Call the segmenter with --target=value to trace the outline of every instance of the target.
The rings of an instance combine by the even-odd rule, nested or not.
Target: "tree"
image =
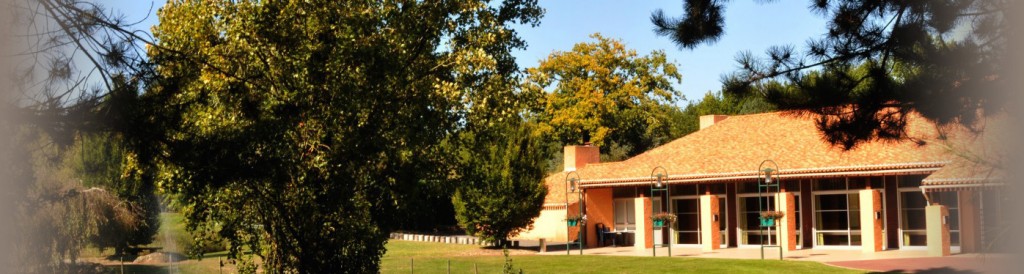
[[[624,156],[636,155],[674,137],[670,136],[668,116],[674,102],[683,96],[672,87],[673,80],[677,83],[682,80],[676,65],[666,60],[664,52],[655,51],[641,57],[633,50],[627,49],[621,41],[593,34],[594,41],[577,43],[570,52],[553,52],[536,67],[527,69],[523,89],[538,96],[539,105],[535,107],[535,115],[533,119],[539,123],[537,135],[553,139],[563,144],[580,144],[588,141],[600,146],[606,154],[613,145],[627,148]]]
[[[138,224],[138,208],[131,203],[119,198],[113,193],[103,188],[85,187],[75,173],[75,154],[67,147],[60,147],[45,134],[36,129],[21,128],[19,138],[32,149],[28,159],[32,166],[32,181],[25,184],[24,196],[16,204],[16,225],[22,233],[20,239],[13,246],[33,252],[17,253],[17,272],[40,273],[65,272],[78,272],[77,260],[83,250],[91,240],[101,235],[103,231],[114,228],[130,231]]]
[[[803,55],[798,54],[793,46],[780,46],[769,49],[766,58],[757,58],[749,53],[741,53],[737,59],[742,69],[726,77],[722,89],[727,93],[760,95],[780,108],[802,110],[819,115],[819,128],[830,143],[849,149],[865,141],[907,139],[905,128],[908,113],[914,111],[941,125],[958,124],[976,128],[981,117],[1004,111],[1006,99],[996,89],[1007,78],[1000,73],[1008,65],[1002,57],[1007,53],[1007,28],[1011,1],[880,1],[823,0],[811,2],[810,10],[828,17],[828,31],[823,38],[810,40]],[[660,10],[653,13],[651,19],[657,34],[670,37],[681,48],[693,49],[702,44],[712,44],[723,35],[725,0],[688,0],[683,2],[685,14],[680,18],[669,18]],[[782,80],[796,85],[797,89],[763,89],[756,93],[751,85],[765,80]]]
[[[478,135],[475,149],[466,151],[462,155],[461,183],[452,198],[458,222],[466,231],[492,243],[504,244],[507,239],[530,227],[534,218],[539,216],[547,190],[543,182],[543,151],[537,138],[531,137],[531,130],[528,125],[513,124],[487,132],[482,132]]]
[[[137,158],[127,150],[121,142],[121,138],[113,134],[97,133],[99,134],[82,134],[74,146],[69,148],[65,159],[74,176],[82,182],[83,187],[94,187],[104,189],[120,200],[130,204],[133,209],[133,218],[137,223],[126,225],[100,226],[96,235],[89,240],[92,244],[101,249],[114,248],[117,254],[122,254],[129,247],[151,243],[159,229],[160,221],[160,204],[155,192],[155,186],[147,171],[138,167]]]
[[[518,23],[536,24],[542,12],[533,1],[506,1],[496,4],[468,0],[436,2],[262,1],[226,1],[210,3],[171,1],[159,11],[160,24],[153,29],[157,44],[150,48],[150,61],[158,66],[155,82],[130,105],[146,105],[131,112],[132,135],[138,156],[161,168],[160,186],[180,197],[189,230],[216,231],[231,243],[230,255],[237,258],[244,246],[258,252],[268,272],[327,273],[376,273],[388,234],[412,210],[418,194],[448,179],[458,161],[442,144],[458,139],[457,133],[475,128],[490,117],[513,111],[511,96],[518,69],[509,51],[526,46],[509,25]]]
[[[679,132],[680,136],[695,132],[699,130],[699,117],[705,115],[739,115],[769,112],[775,110],[774,106],[766,102],[763,98],[750,96],[744,97],[740,97],[727,93],[716,93],[708,92],[701,100],[687,105],[680,114],[673,116],[675,131]],[[772,82],[768,85],[777,85],[777,82]]]

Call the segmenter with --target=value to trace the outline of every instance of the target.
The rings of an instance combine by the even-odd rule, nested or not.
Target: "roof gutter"
[[[893,169],[866,171],[828,172],[802,173],[798,174],[780,174],[779,177],[783,179],[804,178],[812,178],[857,175],[870,175],[907,174],[927,174],[938,170],[940,167],[932,168],[900,169]],[[739,175],[715,177],[710,177],[686,179],[668,179],[665,183],[672,184],[699,183],[706,182],[733,181],[758,179],[758,175]],[[644,184],[652,181],[649,179],[640,179],[617,181],[593,182],[589,183],[585,181],[579,186],[582,188],[592,188],[618,186],[635,185]]]

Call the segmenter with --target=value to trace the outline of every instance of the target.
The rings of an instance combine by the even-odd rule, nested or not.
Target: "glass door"
[[[764,197],[752,196],[743,196],[738,198],[739,223],[738,224],[740,245],[761,245],[762,241],[762,236],[770,232],[766,231],[761,231],[759,218],[761,210],[768,209],[770,204],[774,204],[774,197],[768,196]],[[772,230],[768,235],[772,243],[777,243],[776,231]],[[761,205],[758,204],[760,200]],[[775,208],[773,205],[771,208]]]
[[[675,225],[676,236],[676,244],[700,244],[700,240],[699,205],[699,199],[690,197],[692,198],[673,199],[673,204],[677,217],[677,221]]]

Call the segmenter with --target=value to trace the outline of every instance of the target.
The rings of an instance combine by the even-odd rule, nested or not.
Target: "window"
[[[917,191],[904,191],[900,192],[901,206],[901,217],[900,226],[902,233],[903,246],[926,246],[926,214],[925,208],[927,203],[921,192]]]
[[[901,205],[900,211],[901,215],[900,226],[903,246],[927,246],[927,237],[926,233],[927,227],[926,222],[927,218],[926,213],[927,200],[917,188],[902,189],[900,193]],[[932,202],[936,202],[947,207],[948,213],[947,221],[950,229],[950,244],[953,246],[960,246],[960,231],[958,193],[954,192],[942,192],[940,193],[934,193],[930,195]]]
[[[679,198],[673,199],[674,212],[677,216],[677,221],[675,225],[676,236],[675,241],[676,244],[700,244],[702,240],[701,233],[700,198]],[[721,238],[721,244],[726,246],[728,241],[726,233],[728,225],[724,216],[728,210],[724,197],[719,197],[717,202],[719,203],[719,231]]]
[[[860,215],[859,195],[856,193],[842,193],[838,194],[820,194],[814,196],[815,210],[816,245],[836,245],[841,246],[860,245],[861,241],[860,234]]]
[[[676,225],[677,239],[676,243],[681,244],[700,244],[700,238],[699,199],[694,199],[674,199],[675,212],[677,219]]]
[[[636,219],[635,216],[634,199],[615,199],[613,208],[614,212],[614,227],[616,231],[635,230]]]
[[[740,240],[741,244],[750,245],[761,245],[763,235],[768,234],[768,230],[761,231],[759,216],[762,210],[768,210],[770,204],[774,210],[774,197],[760,197],[754,196],[752,197],[741,197],[738,199],[739,205],[739,227],[742,232],[740,236]],[[776,235],[776,231],[773,230],[769,236],[771,239],[771,243],[777,243]],[[757,205],[760,199],[761,205]]]

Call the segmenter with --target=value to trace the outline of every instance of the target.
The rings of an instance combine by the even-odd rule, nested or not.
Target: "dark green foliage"
[[[532,130],[524,125],[512,125],[504,127],[497,127],[493,130],[480,133],[473,138],[474,147],[462,153],[463,166],[460,170],[460,182],[452,201],[455,207],[456,218],[461,226],[468,232],[492,243],[502,243],[510,237],[530,227],[533,219],[539,216],[547,190],[543,182],[543,156],[537,139],[530,136]]]
[[[213,231],[231,243],[231,256],[239,256],[244,247],[259,252],[267,272],[326,273],[376,273],[388,233],[404,222],[410,211],[425,211],[421,199],[444,189],[459,165],[458,146],[448,146],[461,132],[487,128],[493,117],[505,117],[521,108],[513,95],[518,69],[510,52],[525,45],[511,29],[511,24],[536,24],[541,12],[534,1],[506,1],[499,3],[466,0],[441,2],[265,1],[241,1],[206,3],[171,1],[159,11],[160,23],[153,31],[158,43],[150,48],[151,61],[158,65],[158,77],[137,101],[147,107],[125,117],[137,117],[132,137],[140,156],[160,168],[160,187],[180,198],[188,229],[201,236]]]
[[[800,55],[793,46],[779,46],[769,49],[763,59],[744,52],[737,57],[741,70],[727,76],[723,83],[723,91],[732,94],[757,94],[782,109],[804,110],[819,115],[819,127],[828,142],[849,149],[867,140],[906,140],[905,124],[909,113],[916,112],[942,125],[954,123],[974,127],[981,127],[976,122],[985,116],[1004,111],[1006,99],[997,89],[1006,77],[1001,73],[1007,65],[1004,56],[1007,52],[1006,30],[1011,1],[956,0],[944,1],[880,1],[820,0],[811,2],[811,10],[828,18],[827,32],[822,38],[811,40]],[[712,43],[723,35],[720,29],[724,27],[724,1],[686,0],[684,15],[677,19],[667,18],[659,9],[651,18],[657,34],[668,36],[683,48],[693,48],[702,43]],[[784,81],[796,85],[791,89],[754,89],[755,84],[770,80]]]
[[[699,130],[699,117],[705,115],[737,115],[761,113],[775,111],[776,107],[762,98],[750,96],[744,97],[740,97],[727,93],[714,93],[708,92],[700,101],[694,102],[687,105],[682,112],[677,115],[673,116],[673,131],[679,132],[679,137]],[[763,85],[782,85],[776,82],[768,82]]]

